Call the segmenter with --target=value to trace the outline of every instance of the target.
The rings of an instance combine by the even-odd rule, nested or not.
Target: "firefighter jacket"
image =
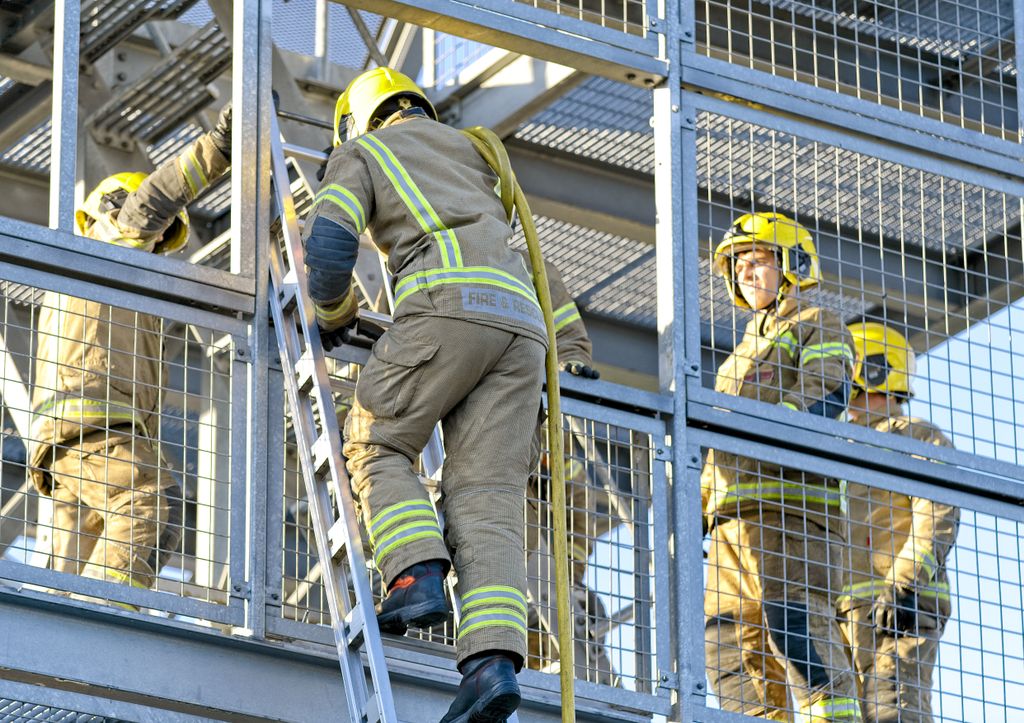
[[[747,326],[743,338],[717,372],[715,390],[727,394],[758,400],[825,417],[836,418],[846,409],[850,391],[854,356],[850,336],[840,318],[831,312],[812,306],[803,306],[797,298],[786,296],[773,308],[757,312]],[[716,515],[735,516],[758,515],[768,507],[797,510],[825,525],[825,517],[839,515],[842,501],[839,481],[833,480],[730,453],[710,449],[701,476],[703,510],[710,526],[714,524]]]
[[[850,482],[847,489],[850,529],[851,577],[839,602],[840,609],[845,610],[860,604],[870,605],[883,588],[901,585],[916,592],[919,609],[943,621],[950,615],[950,594],[945,562],[956,540],[960,513],[957,507]],[[941,430],[924,420],[899,415],[899,417],[867,419],[863,422],[880,431],[909,437],[939,446],[951,447],[951,443]]]
[[[521,256],[507,247],[512,231],[499,197],[498,179],[462,132],[426,117],[418,108],[393,114],[381,128],[336,147],[328,160],[323,181],[305,226],[304,235],[309,292],[317,307],[318,325],[329,331],[349,323],[356,312],[351,275],[357,253],[359,235],[366,231],[386,259],[394,281],[395,317],[422,315],[462,319],[524,335],[548,346],[543,318],[531,278]]]
[[[561,362],[577,361],[592,367],[592,345],[579,311],[563,280],[561,274],[555,265],[545,259],[545,266],[551,297],[555,329],[557,358]],[[532,273],[532,267],[527,249],[518,249],[518,253],[522,256],[527,269]]]
[[[162,366],[161,319],[143,313],[49,291],[44,296],[39,314],[32,401],[33,415],[30,460],[32,479],[40,491],[49,495],[51,486],[46,470],[53,446],[75,441],[95,431],[122,425],[133,425],[138,433],[155,437],[158,425],[158,408]],[[166,164],[145,179],[138,189],[129,195],[120,209],[93,224],[88,233],[92,239],[149,251],[178,213],[196,194],[228,168],[226,158],[210,145],[208,135],[203,136],[177,159]]]

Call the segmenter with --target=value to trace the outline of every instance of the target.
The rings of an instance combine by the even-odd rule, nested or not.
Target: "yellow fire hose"
[[[548,398],[548,430],[550,485],[554,522],[554,547],[562,710],[562,723],[573,723],[575,719],[574,692],[574,665],[573,626],[570,615],[563,438],[561,424],[558,366],[553,314],[547,276],[531,211],[528,202],[513,173],[507,152],[499,138],[491,130],[478,126],[462,131],[471,141],[478,152],[499,177],[502,202],[509,220],[513,215],[513,207],[517,210],[527,243],[533,272],[533,281],[543,313],[548,339],[548,349],[546,359],[546,375]]]

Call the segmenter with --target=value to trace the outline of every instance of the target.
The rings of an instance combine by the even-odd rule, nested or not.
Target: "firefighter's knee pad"
[[[786,659],[795,674],[802,678],[808,688],[815,689],[827,686],[831,680],[829,673],[810,636],[808,607],[801,603],[778,601],[763,602],[764,616],[770,638]]]

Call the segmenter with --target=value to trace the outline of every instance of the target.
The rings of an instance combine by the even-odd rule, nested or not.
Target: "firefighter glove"
[[[230,158],[231,153],[232,121],[232,106],[230,100],[221,110],[215,126],[210,132],[210,137],[212,142],[219,152],[227,158]]]
[[[315,313],[322,343],[325,351],[329,351],[348,342],[349,336],[353,333],[358,322],[358,304],[353,289],[349,287],[348,291],[340,300],[323,305],[315,303]]]
[[[316,172],[316,177],[319,182],[322,182],[325,174],[329,158],[334,148],[333,146],[328,146],[323,151],[328,157],[319,166]]]
[[[600,372],[592,367],[578,360],[569,360],[560,364],[560,369],[568,372],[573,375],[588,379],[598,379],[600,376]]]
[[[875,626],[891,634],[916,634],[918,626],[918,604],[916,592],[912,588],[902,585],[894,585],[881,592],[876,599],[872,611],[872,620]]]
[[[355,326],[355,320],[351,324],[328,331],[321,328],[319,329],[321,341],[325,352],[328,352],[347,343],[350,334],[353,330]]]

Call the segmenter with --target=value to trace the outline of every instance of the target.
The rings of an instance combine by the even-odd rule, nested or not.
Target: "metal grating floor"
[[[554,102],[520,127],[515,134],[515,138],[593,160],[649,174],[654,173],[654,141],[650,121],[653,112],[651,91],[601,78],[593,77]]]
[[[190,116],[207,105],[213,98],[207,86],[231,66],[231,52],[228,40],[214,21],[199,30],[169,56],[107,102],[85,121],[99,142],[130,145],[135,142],[152,143],[179,126]]]
[[[0,699],[0,723],[123,723],[117,719],[110,718],[60,709],[8,699]]]
[[[15,144],[0,154],[0,165],[15,169],[41,174],[48,174],[50,169],[50,136],[51,120],[47,119]]]
[[[985,208],[999,201],[1003,195],[930,174],[906,175],[902,166],[717,115],[702,113],[699,117],[697,137],[702,189],[729,194],[740,188],[757,188],[757,202],[797,211],[803,206],[797,199],[817,198],[818,221],[841,226],[870,229],[914,246],[957,252],[983,243],[993,230],[990,220],[985,220]],[[593,77],[520,126],[514,137],[568,154],[635,171],[654,173],[653,134],[648,124],[651,108],[649,91]],[[867,173],[879,175],[885,183],[864,188],[857,179]],[[971,235],[946,238],[949,228],[973,230]],[[758,164],[735,164],[737,157],[759,159]],[[1009,213],[1005,224],[1014,225],[1019,219],[1019,214]],[[913,213],[906,213],[908,203],[921,208]],[[929,220],[924,226],[911,220],[919,218]],[[746,169],[748,177],[737,176]]]
[[[197,0],[164,0],[160,3],[149,0],[96,0],[83,8],[81,23],[82,28],[80,56],[83,63],[92,63],[143,24],[153,19],[172,19],[188,9]]]
[[[772,6],[825,22],[955,60],[987,54],[1004,39],[1013,39],[1013,0],[978,0],[968,3],[945,0],[930,0],[867,2],[852,0],[774,0]]]
[[[655,247],[644,242],[617,236],[538,215],[535,219],[545,257],[559,269],[568,289],[580,308],[586,312],[622,323],[655,330],[657,321],[656,294]],[[699,299],[712,299],[712,305],[702,304],[701,317],[703,322],[732,317],[736,310],[726,293],[725,288],[711,272],[707,258],[700,258],[698,276],[700,283]],[[867,307],[862,299],[841,294],[826,287],[810,291],[807,295],[816,304],[837,312],[849,321],[862,316]],[[520,230],[511,244],[520,249],[526,245]],[[741,330],[747,317],[739,317]]]
[[[825,144],[816,143],[783,132],[708,113],[700,113],[697,125],[698,160],[702,189],[729,195],[740,189],[755,189],[755,200],[758,204],[793,212],[813,209],[819,221],[849,228],[875,232],[913,246],[957,253],[984,243],[997,229],[986,209],[1001,207],[1004,195],[952,179],[924,173],[908,173],[906,167]],[[1019,222],[1019,209],[1011,204],[1005,215],[995,220],[1006,228]],[[757,159],[757,163],[736,163],[737,159]],[[866,186],[863,178],[880,179]]]

